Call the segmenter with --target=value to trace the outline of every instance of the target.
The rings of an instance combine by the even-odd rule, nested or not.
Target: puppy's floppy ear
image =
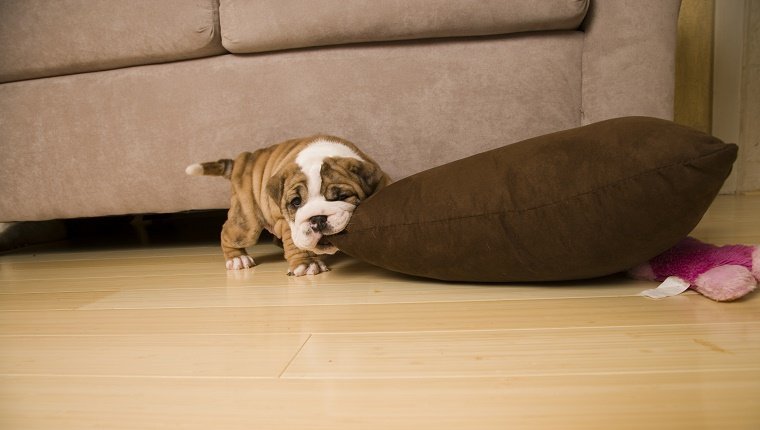
[[[282,197],[284,190],[284,180],[285,178],[283,172],[277,172],[268,179],[266,187],[266,192],[275,202],[279,203]]]
[[[368,195],[373,193],[386,184],[387,180],[386,180],[384,172],[376,165],[374,163],[348,158],[348,171],[357,177],[364,192]]]

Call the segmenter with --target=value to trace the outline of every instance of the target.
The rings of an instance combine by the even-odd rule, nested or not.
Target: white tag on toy
[[[655,299],[658,299],[678,295],[686,291],[690,286],[690,284],[681,278],[674,276],[670,276],[655,289],[649,289],[641,292],[639,295]]]

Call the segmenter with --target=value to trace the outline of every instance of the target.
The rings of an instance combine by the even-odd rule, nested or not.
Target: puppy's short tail
[[[215,176],[222,176],[228,179],[230,179],[234,164],[234,161],[230,159],[222,159],[215,162],[206,162],[198,164],[193,164],[187,167],[185,171],[189,175],[202,176],[200,175]]]

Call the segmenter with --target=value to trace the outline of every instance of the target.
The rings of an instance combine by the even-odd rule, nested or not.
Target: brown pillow
[[[672,247],[697,225],[728,175],[737,153],[737,146],[666,120],[643,117],[624,117],[534,138],[473,156],[425,171],[393,184],[370,197],[357,208],[345,233],[334,236],[331,241],[346,254],[397,272],[443,280],[496,282],[569,280],[602,276],[629,269]]]

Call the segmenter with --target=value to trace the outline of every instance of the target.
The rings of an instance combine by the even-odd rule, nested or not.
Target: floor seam
[[[309,333],[309,334],[305,341],[303,342],[295,353],[288,362],[284,368],[279,374],[277,378],[281,379],[301,352],[305,346],[311,338],[313,334],[314,333]]]

